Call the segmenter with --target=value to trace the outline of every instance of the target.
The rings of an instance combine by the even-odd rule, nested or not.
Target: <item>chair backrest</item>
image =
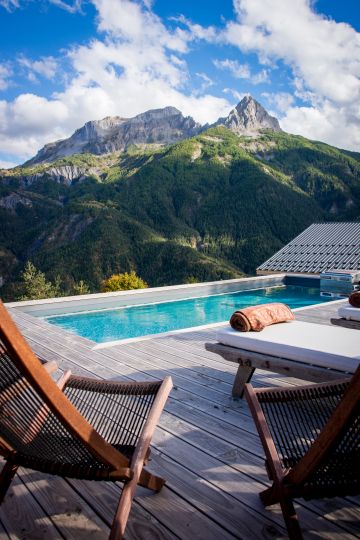
[[[305,455],[291,470],[286,476],[286,480],[293,484],[303,484],[317,476],[319,481],[320,474],[338,476],[339,482],[344,481],[344,472],[353,476],[354,483],[360,486],[360,479],[357,473],[360,460],[360,366],[359,366],[350,381],[341,399],[315,441]],[[356,463],[357,470],[353,471],[349,469]]]
[[[35,458],[51,460],[54,450],[53,444],[61,445],[57,449],[57,454],[66,456],[66,459],[76,463],[86,464],[90,467],[117,469],[128,466],[129,460],[104,440],[70,402],[49,375],[16,326],[0,300],[0,452],[6,456],[12,453],[32,453]],[[41,431],[42,437],[38,436]]]

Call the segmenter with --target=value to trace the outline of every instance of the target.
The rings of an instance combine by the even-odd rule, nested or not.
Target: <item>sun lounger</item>
[[[360,362],[360,335],[359,330],[299,321],[295,321],[288,323],[282,323],[266,327],[262,332],[238,332],[227,326],[216,331],[218,344],[206,344],[206,349],[220,354],[223,358],[238,363],[239,367],[235,380],[232,393],[234,397],[242,397],[245,383],[249,381],[256,367],[280,373],[285,373],[308,381],[329,381],[354,373]]]
[[[344,318],[347,320],[351,320],[358,321],[360,322],[360,308],[356,308],[351,306],[350,304],[345,304],[347,305],[342,306],[338,309],[338,313],[339,317]]]

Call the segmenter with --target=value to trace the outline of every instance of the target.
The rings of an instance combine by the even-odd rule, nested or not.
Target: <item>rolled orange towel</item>
[[[274,324],[294,320],[295,318],[291,310],[286,304],[280,303],[270,303],[248,307],[234,312],[230,320],[230,324],[234,330],[243,332],[252,331],[261,331],[265,327]]]
[[[350,295],[349,300],[350,305],[351,305],[356,308],[360,308],[360,291],[355,291]]]

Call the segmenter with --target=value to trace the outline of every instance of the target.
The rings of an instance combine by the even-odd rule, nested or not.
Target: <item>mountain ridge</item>
[[[169,106],[161,109],[149,110],[132,118],[114,117],[109,116],[100,120],[88,121],[80,128],[75,131],[69,138],[46,144],[34,157],[23,164],[29,166],[41,163],[51,162],[57,159],[80,153],[92,153],[97,155],[126,150],[130,145],[152,144],[167,145],[194,136],[211,127],[223,125],[234,132],[240,134],[256,135],[263,129],[269,129],[275,131],[281,131],[278,120],[270,115],[252,96],[245,96],[225,118],[220,118],[212,125],[206,124],[202,126],[190,116],[185,117],[177,108]]]
[[[199,133],[202,127],[190,117],[184,117],[178,109],[169,106],[162,109],[149,110],[132,118],[112,117],[105,117],[104,119],[86,122],[84,126],[75,131],[69,138],[47,144],[32,158],[26,162],[24,166],[47,162],[78,153],[92,153],[98,155],[119,151],[123,151],[129,146],[135,144],[163,143],[170,144],[182,139],[190,137]]]

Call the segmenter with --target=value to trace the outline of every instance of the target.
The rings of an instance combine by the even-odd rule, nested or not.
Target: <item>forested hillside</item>
[[[16,283],[25,263],[29,259],[51,279],[59,275],[65,285],[83,279],[94,292],[99,288],[100,280],[114,273],[134,270],[152,286],[204,280],[226,279],[253,273],[258,265],[311,223],[324,220],[360,220],[360,155],[339,150],[330,146],[281,132],[265,131],[256,137],[238,136],[224,127],[217,127],[167,147],[148,145],[128,148],[126,152],[97,156],[90,154],[75,155],[52,163],[1,171],[0,200],[0,273],[3,284],[2,297],[11,298],[16,297]]]

